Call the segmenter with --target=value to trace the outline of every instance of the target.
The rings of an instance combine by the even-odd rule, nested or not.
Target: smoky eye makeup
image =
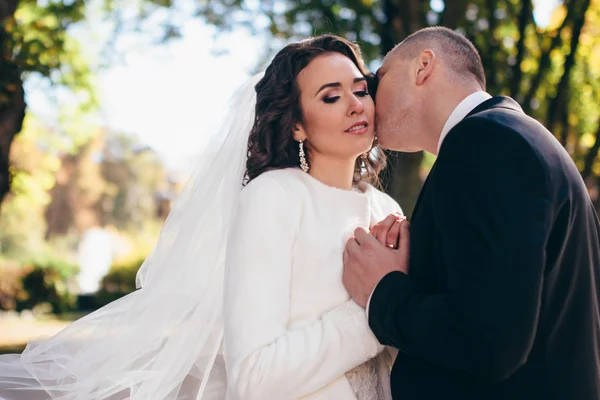
[[[341,97],[339,96],[324,96],[322,100],[324,102],[330,104],[334,103]]]
[[[360,97],[365,97],[370,95],[370,93],[367,82],[361,82],[361,84],[352,92],[356,95]],[[333,94],[327,94],[323,96],[322,100],[323,102],[328,104],[332,104],[339,100],[341,96]]]

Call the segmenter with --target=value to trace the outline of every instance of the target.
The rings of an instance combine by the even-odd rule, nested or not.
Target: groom
[[[378,138],[385,148],[407,152],[425,150],[438,156],[415,206],[410,228],[403,221],[398,250],[387,247],[395,245],[387,235],[395,220],[394,215],[377,225],[376,234],[358,229],[344,251],[344,284],[358,305],[367,307],[370,326],[381,343],[400,350],[391,375],[393,398],[401,400],[600,400],[600,224],[579,172],[565,150],[546,128],[523,113],[518,103],[507,97],[492,97],[485,92],[485,77],[480,58],[472,44],[459,34],[444,28],[430,28],[414,33],[389,53],[378,73],[379,85],[376,97]]]

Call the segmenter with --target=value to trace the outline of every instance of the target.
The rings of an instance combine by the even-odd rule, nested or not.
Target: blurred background
[[[480,48],[491,95],[512,95],[528,113],[547,125],[571,154],[589,188],[591,198],[599,210],[600,158],[600,0],[269,0],[0,0],[0,279],[0,352],[20,352],[29,338],[54,334],[69,322],[135,289],[135,273],[153,246],[170,207],[213,132],[207,132],[205,126],[238,86],[266,65],[277,50],[290,41],[324,33],[336,33],[359,43],[373,72],[390,49],[409,34],[425,26],[442,25],[460,31]],[[430,154],[394,154],[384,178],[386,189],[410,214],[422,183],[435,159]]]

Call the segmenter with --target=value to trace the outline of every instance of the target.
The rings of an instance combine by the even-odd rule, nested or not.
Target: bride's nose
[[[355,114],[362,114],[364,111],[364,105],[357,96],[353,95],[352,95],[348,109],[348,113],[347,111],[348,116],[351,116]]]

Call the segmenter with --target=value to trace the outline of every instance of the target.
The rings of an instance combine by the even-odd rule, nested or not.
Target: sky
[[[205,131],[211,117],[217,113],[235,89],[250,77],[250,72],[256,65],[265,45],[263,38],[250,36],[246,31],[238,30],[227,37],[227,54],[216,55],[211,52],[213,28],[205,26],[200,20],[194,19],[182,25],[182,38],[161,46],[143,46],[127,52],[123,61],[98,72],[98,91],[101,107],[99,118],[101,124],[114,130],[135,135],[158,152],[169,170],[187,174],[193,167],[211,133]],[[48,87],[33,79],[26,83],[27,101],[31,112],[42,117],[53,113],[48,97]],[[535,7],[534,18],[539,25],[545,25],[560,0],[534,0]],[[93,43],[88,35],[89,27],[82,27],[81,31],[75,31],[76,36],[89,43]],[[95,51],[92,45],[89,52]]]

